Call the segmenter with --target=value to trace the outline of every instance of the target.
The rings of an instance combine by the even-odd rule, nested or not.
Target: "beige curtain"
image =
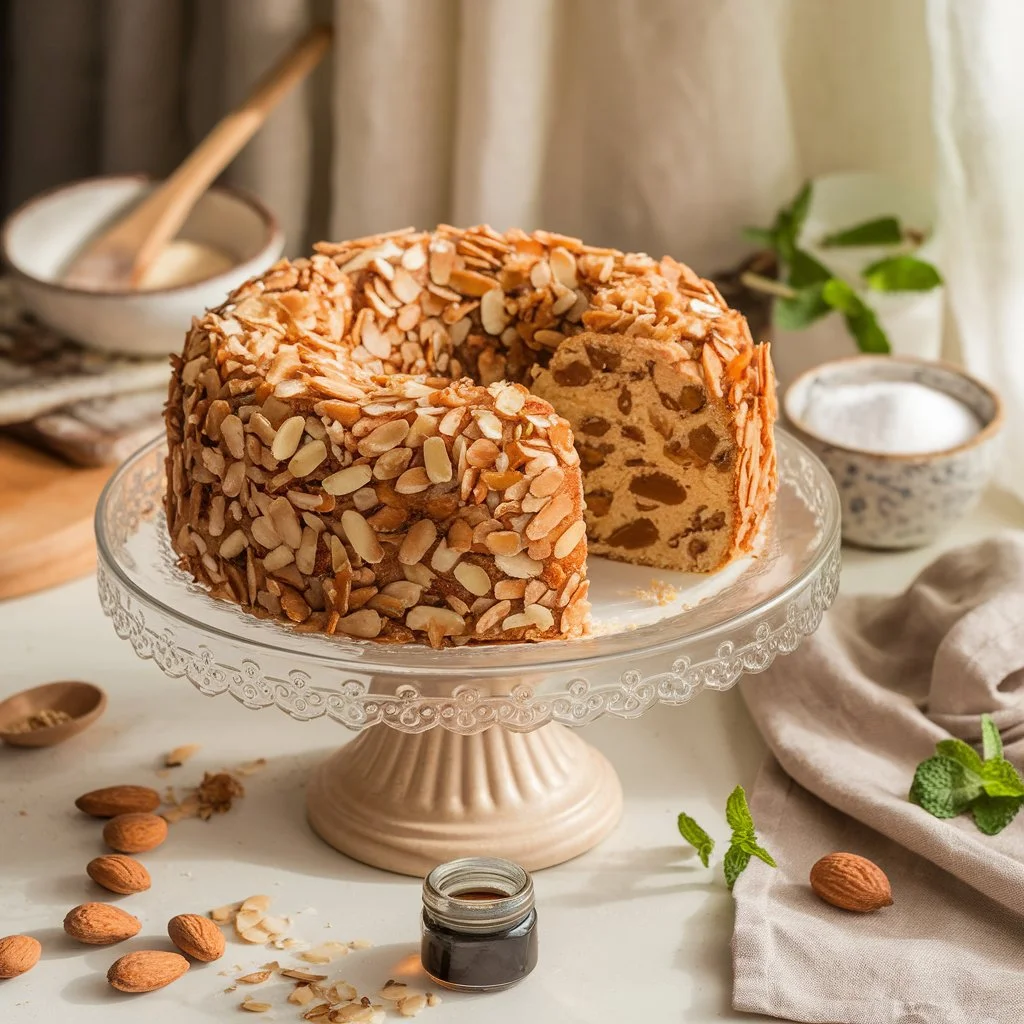
[[[8,36],[2,169],[5,206],[68,178],[115,170],[165,173],[289,43],[314,21],[334,20],[337,41],[330,62],[281,108],[228,172],[227,178],[260,194],[282,218],[294,253],[321,237],[341,238],[413,224],[489,222],[497,226],[548,227],[626,249],[670,252],[710,274],[747,251],[738,227],[766,221],[802,179],[833,170],[877,170],[936,194],[948,254],[948,296],[967,364],[1002,388],[1010,409],[1009,434],[1024,437],[1024,361],[1018,357],[1024,251],[1024,204],[1017,183],[1024,145],[1023,0],[394,0],[6,0]],[[1024,472],[1007,476],[1024,496]]]
[[[338,39],[330,64],[281,108],[228,172],[228,179],[260,194],[281,215],[294,252],[321,236],[345,237],[409,224],[488,221],[499,227],[540,225],[626,248],[672,252],[708,269],[743,253],[738,225],[764,220],[806,175],[853,166],[895,171],[930,184],[931,144],[924,0],[529,0],[36,0],[9,0],[8,120],[3,156],[7,206],[59,181],[101,172],[164,172],[312,21],[333,19]]]

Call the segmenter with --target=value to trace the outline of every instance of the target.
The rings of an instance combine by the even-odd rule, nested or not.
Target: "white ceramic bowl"
[[[100,292],[68,287],[59,281],[65,267],[86,240],[149,192],[155,184],[141,175],[89,179],[59,187],[27,201],[6,220],[0,239],[0,252],[12,275],[21,301],[40,321],[89,347],[132,356],[159,356],[179,351],[192,318],[223,301],[231,290],[275,263],[284,248],[284,237],[274,217],[258,200],[234,189],[214,186],[198,202],[177,237],[220,248],[236,261],[230,269],[190,285],[144,291]]]
[[[918,547],[931,542],[975,506],[992,473],[998,450],[996,441],[1003,419],[999,395],[955,365],[911,357],[863,355],[824,363],[800,375],[785,393],[784,408],[790,426],[824,462],[838,487],[842,508],[842,534],[845,541],[869,548],[894,549]],[[813,432],[802,418],[812,390],[817,387],[874,381],[911,381],[947,393],[971,409],[982,424],[980,432],[964,444],[948,450],[918,454],[880,454],[835,444]]]

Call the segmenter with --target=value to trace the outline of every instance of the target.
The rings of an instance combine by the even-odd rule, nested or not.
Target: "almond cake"
[[[594,247],[560,234],[442,226],[430,234],[411,230],[318,247],[312,258],[280,262],[194,322],[173,371],[166,416],[168,438],[166,514],[173,546],[185,568],[214,595],[304,630],[388,642],[427,642],[436,646],[580,637],[588,628],[587,552],[654,567],[711,573],[750,550],[776,489],[774,379],[767,345],[754,345],[743,316],[727,307],[715,287],[675,260]]]

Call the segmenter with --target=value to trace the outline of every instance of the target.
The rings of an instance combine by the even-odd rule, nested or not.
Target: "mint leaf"
[[[991,797],[1024,797],[1024,783],[1016,769],[1009,761],[1001,758],[987,760],[983,765],[980,774],[983,781],[983,787],[986,794]]]
[[[963,766],[960,762],[938,754],[918,765],[908,798],[934,816],[940,818],[951,818],[963,812],[983,793],[982,780],[979,775]]]
[[[775,232],[771,229],[760,228],[756,227],[744,227],[742,230],[743,237],[766,248],[774,249],[776,246]]]
[[[983,755],[986,760],[1003,758],[1003,744],[997,727],[989,714],[982,714],[981,719],[981,724],[983,744]]]
[[[742,847],[747,853],[757,857],[767,864],[772,867],[777,867],[777,863],[772,856],[766,849],[755,843],[743,844]]]
[[[987,835],[995,835],[1002,831],[1014,818],[1024,803],[1024,798],[1006,796],[998,797],[982,795],[972,805],[972,813],[976,824],[980,831]]]
[[[862,352],[885,353],[890,351],[889,341],[879,325],[873,312],[848,283],[838,278],[832,278],[824,284],[822,294],[824,301],[834,308],[843,313],[847,326]]]
[[[966,768],[980,775],[983,770],[983,760],[971,745],[959,739],[953,738],[941,741],[936,746],[937,754],[956,760]]]
[[[942,284],[942,278],[934,266],[913,256],[904,255],[889,257],[871,264],[862,273],[869,287],[875,290],[889,292],[912,291],[927,291],[935,288]]]
[[[789,274],[786,282],[795,288],[801,288],[813,284],[822,284],[832,278],[832,272],[806,251],[799,249],[794,249],[792,256],[787,262]]]
[[[750,862],[751,852],[743,847],[734,845],[730,847],[724,858],[723,865],[726,883],[731,891],[737,879]]]
[[[789,217],[794,245],[803,227],[810,205],[812,194],[812,186],[808,180],[803,186],[792,202],[787,212]]]
[[[781,260],[787,264],[791,263],[797,250],[797,242],[810,205],[811,193],[811,184],[806,183],[787,208],[780,209],[773,228],[775,247]]]
[[[691,817],[681,812],[678,817],[678,828],[681,835],[689,844],[695,848],[704,867],[708,867],[710,855],[714,847],[714,841],[706,831]]]
[[[844,314],[850,314],[856,312],[863,304],[852,287],[842,279],[833,277],[824,284],[822,294],[828,305]]]
[[[730,794],[727,800],[725,812],[727,822],[734,833],[749,835],[753,840],[754,832],[754,824],[743,787],[738,785]]]
[[[862,246],[892,244],[902,241],[902,231],[898,220],[893,217],[881,217],[826,236],[820,244],[824,247]]]
[[[822,284],[813,284],[799,290],[794,298],[778,298],[773,304],[773,325],[784,330],[799,330],[809,325],[832,311],[831,307],[822,299]]]

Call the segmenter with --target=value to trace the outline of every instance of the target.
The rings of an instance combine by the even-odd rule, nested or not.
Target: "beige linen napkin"
[[[755,784],[751,805],[763,841],[780,865],[775,871],[755,859],[736,884],[734,945],[734,1008],[798,1021],[834,1024],[1022,1024],[1024,1020],[1024,810],[999,836],[984,836],[969,815],[938,821],[906,799],[915,768],[949,732],[977,745],[980,713],[991,712],[1003,736],[1006,757],[1024,770],[1024,534],[1015,534],[945,554],[924,571],[906,592],[894,598],[840,598],[814,637],[767,672],[742,683],[743,696],[772,753]],[[811,866],[821,855],[839,850],[861,854],[879,863],[891,880],[895,904],[869,916],[844,912],[821,903],[806,884]]]

